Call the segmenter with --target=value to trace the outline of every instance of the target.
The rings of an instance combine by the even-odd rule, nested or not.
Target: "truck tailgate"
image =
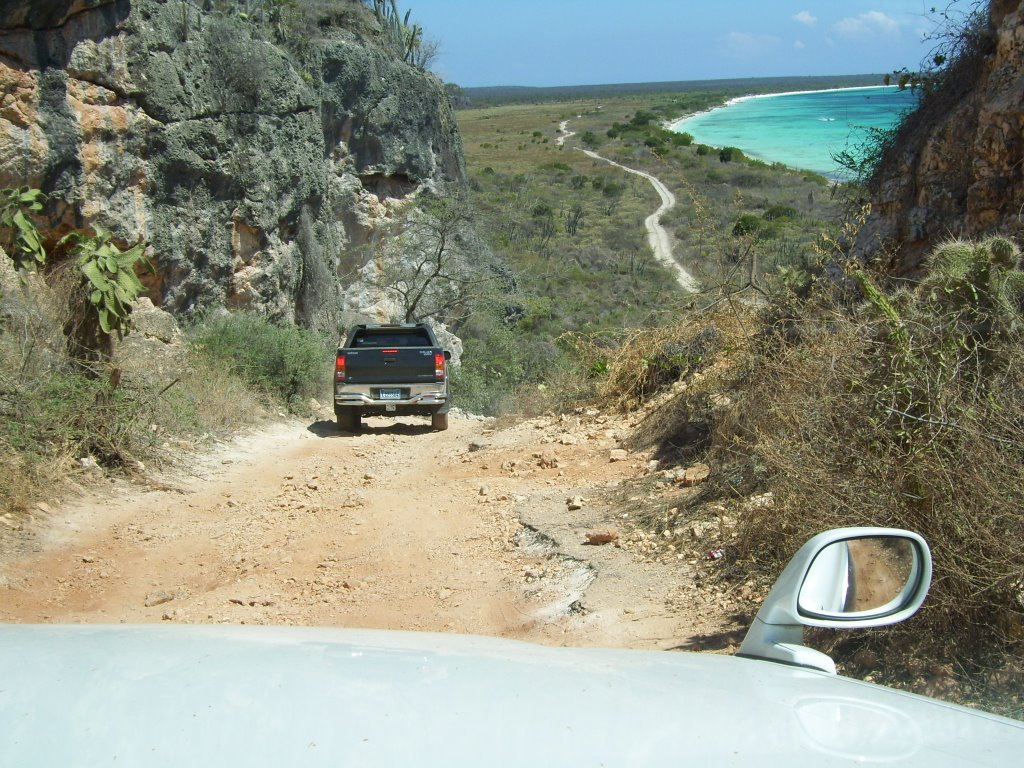
[[[347,384],[400,383],[424,383],[436,381],[435,356],[436,348],[382,348],[346,349],[340,353],[345,355],[345,380]]]

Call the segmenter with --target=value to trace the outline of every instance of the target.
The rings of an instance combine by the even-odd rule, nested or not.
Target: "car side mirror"
[[[452,352],[448,350],[444,350],[443,354],[446,361],[451,360],[452,356]]]
[[[803,627],[859,628],[888,625],[911,617],[925,600],[931,579],[931,556],[927,543],[917,534],[906,530],[879,528],[843,528],[825,532],[814,537],[799,550],[787,566],[762,605],[744,639],[738,655],[819,669],[834,674],[835,662],[825,654],[803,646]]]

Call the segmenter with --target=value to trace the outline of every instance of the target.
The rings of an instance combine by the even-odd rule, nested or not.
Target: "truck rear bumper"
[[[335,407],[352,407],[357,408],[366,415],[381,414],[418,414],[427,415],[447,410],[447,391],[432,385],[400,385],[392,387],[382,386],[365,387],[345,386],[336,388],[334,397]],[[381,397],[382,392],[398,393],[400,397]]]

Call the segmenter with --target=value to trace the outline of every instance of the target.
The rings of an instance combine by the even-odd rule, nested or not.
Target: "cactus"
[[[1020,251],[1016,244],[1004,237],[993,237],[980,243],[952,240],[937,247],[928,262],[929,274],[922,282],[922,289],[932,303],[948,312],[971,318],[976,323],[983,318],[993,332],[1003,332],[1020,321],[1021,275],[1017,268],[1020,260]]]
[[[397,0],[373,0],[373,9],[377,20],[396,54],[404,61],[419,66],[418,53],[420,49],[422,40],[422,28],[416,24],[410,24],[411,10],[402,17],[397,6]]]
[[[982,246],[988,249],[992,255],[992,263],[1005,269],[1011,269],[1018,267],[1020,258],[1020,251],[1016,244],[1009,240],[1003,237],[993,237],[984,242]]]

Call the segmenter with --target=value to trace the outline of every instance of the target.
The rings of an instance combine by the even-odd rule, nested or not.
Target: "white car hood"
[[[481,637],[354,630],[218,626],[0,626],[0,766],[247,766],[590,766],[697,765],[820,766],[890,764],[936,766],[1016,765],[1024,752],[1024,724],[865,683],[768,662],[707,654],[551,648]]]

